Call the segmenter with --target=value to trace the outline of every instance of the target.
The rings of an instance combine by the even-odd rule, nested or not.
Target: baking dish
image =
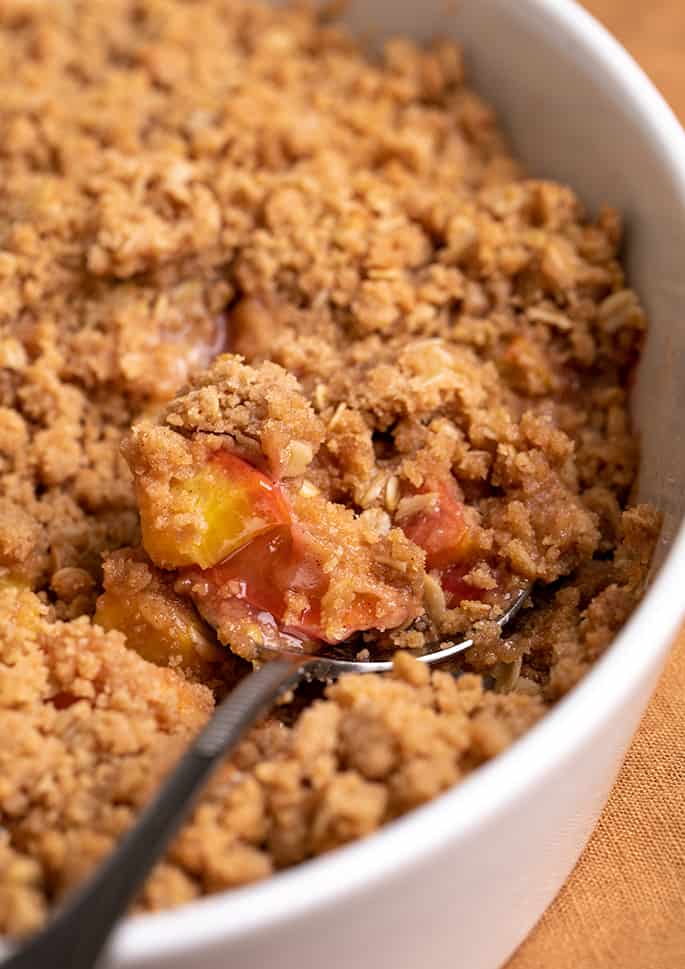
[[[636,419],[644,440],[641,497],[657,503],[666,517],[657,563],[662,566],[648,598],[598,669],[525,740],[461,787],[373,838],[255,887],[206,900],[172,913],[133,920],[119,932],[111,956],[118,966],[246,965],[369,965],[378,959],[401,966],[498,966],[520,940],[563,881],[591,829],[655,679],[678,613],[678,547],[671,548],[680,513],[678,490],[684,447],[677,426],[680,347],[678,255],[682,230],[683,187],[678,167],[683,138],[676,123],[631,62],[579,8],[563,3],[521,2],[515,5],[487,1],[465,3],[454,13],[441,4],[357,3],[349,12],[357,27],[376,33],[452,33],[464,42],[473,65],[477,86],[498,106],[518,150],[533,171],[570,182],[591,206],[607,200],[627,214],[630,279],[644,297],[652,319],[652,331],[635,399]]]

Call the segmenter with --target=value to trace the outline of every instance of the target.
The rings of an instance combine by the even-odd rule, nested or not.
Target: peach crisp
[[[325,4],[269,5],[257,0],[2,0],[0,21],[0,934],[32,932],[118,841],[221,698],[272,649],[394,656],[394,672],[305,685],[253,729],[222,767],[141,893],[136,908],[151,911],[250,882],[364,836],[446,790],[512,743],[583,676],[608,646],[642,594],[659,525],[653,509],[628,505],[639,459],[627,402],[648,321],[620,263],[621,219],[611,208],[589,213],[569,187],[529,176],[513,156],[494,112],[469,86],[459,46],[438,39],[424,47],[397,37],[369,58]],[[474,642],[455,668],[429,671],[412,656],[426,644],[467,634]],[[533,590],[527,607],[502,632],[496,620],[522,587]]]

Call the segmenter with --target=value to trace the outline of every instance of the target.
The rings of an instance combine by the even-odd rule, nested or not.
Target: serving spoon
[[[159,790],[111,854],[87,881],[55,913],[44,928],[1,963],[2,969],[93,969],[117,920],[125,913],[145,879],[186,816],[209,776],[226,754],[236,746],[246,731],[283,693],[306,679],[332,680],[346,673],[381,673],[392,671],[392,661],[348,660],[329,654],[310,655],[293,651],[285,652],[272,649],[267,662],[240,682],[216,709],[211,718],[162,784]],[[429,666],[439,664],[469,648],[474,643],[470,638],[454,643],[435,643],[415,658]],[[528,597],[529,589],[523,589],[515,594],[509,606],[497,621],[501,629],[516,615]]]

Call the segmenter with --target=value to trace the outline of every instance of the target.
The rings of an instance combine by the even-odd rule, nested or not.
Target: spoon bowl
[[[328,681],[345,674],[387,673],[393,669],[393,659],[383,660],[348,658],[352,647],[349,642],[333,645],[325,645],[317,654],[309,654],[294,647],[277,650],[273,647],[265,645],[260,647],[260,655],[265,663],[271,661],[276,657],[290,659],[301,664],[301,672],[306,679]],[[409,651],[414,658],[427,665],[438,665],[470,648],[474,641],[468,637],[457,641],[435,641],[427,644],[421,650]],[[496,621],[501,630],[516,616],[529,598],[531,588],[525,587],[512,593],[510,601],[507,607]]]

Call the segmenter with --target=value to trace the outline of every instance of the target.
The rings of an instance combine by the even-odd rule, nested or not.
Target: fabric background
[[[587,848],[559,896],[505,969],[685,969],[685,627],[680,633],[659,688],[643,720],[607,806]],[[685,0],[586,0],[585,6],[598,16],[635,56],[680,116],[685,122]]]

